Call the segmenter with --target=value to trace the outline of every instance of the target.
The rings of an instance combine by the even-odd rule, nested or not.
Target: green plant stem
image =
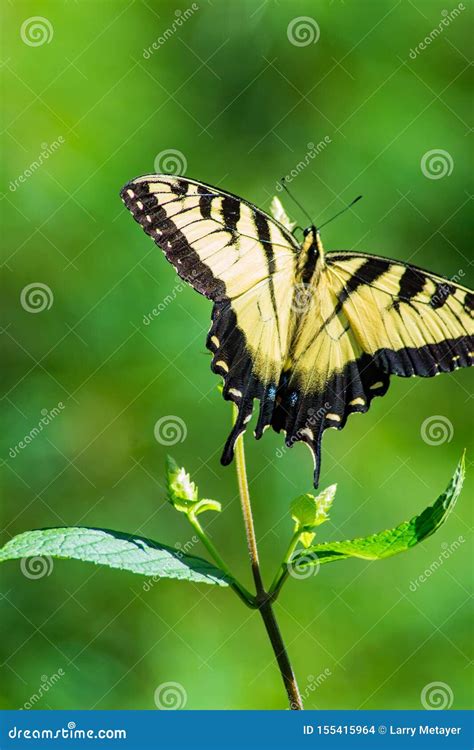
[[[299,531],[295,531],[291,539],[287,550],[281,565],[274,578],[269,590],[269,594],[273,601],[276,599],[283,584],[288,576],[288,568],[287,566],[291,561],[292,556],[300,540],[301,532]]]
[[[236,467],[240,498],[247,540],[248,551],[251,563],[252,571],[257,593],[257,598],[265,596],[265,592],[260,569],[259,558],[249,491],[248,486],[243,435],[236,440],[235,451]],[[234,404],[234,420],[237,413],[237,408]]]
[[[271,601],[275,601],[279,594],[283,585],[287,579],[289,575],[288,568],[282,567],[277,576],[272,587],[269,592],[270,598],[271,596]]]
[[[289,702],[289,706],[291,710],[303,710],[304,707],[294,672],[290,662],[273,609],[270,599],[268,599],[258,608],[262,618],[274,652],[286,690]]]
[[[236,467],[241,504],[251,565],[257,593],[255,601],[261,615],[274,652],[288,697],[290,709],[295,710],[303,710],[303,705],[295,675],[292,668],[272,606],[271,598],[264,588],[260,567],[256,537],[247,478],[243,434],[237,439],[235,449]],[[237,408],[234,404],[234,423],[237,415]]]
[[[242,585],[233,576],[214,545],[205,532],[196,516],[191,512],[187,514],[188,519],[202,542],[214,560],[226,575],[229,579],[229,584],[242,601],[250,608],[255,608],[255,599],[251,593]]]

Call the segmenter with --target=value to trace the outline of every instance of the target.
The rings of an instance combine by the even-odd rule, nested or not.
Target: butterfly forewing
[[[367,255],[329,253],[328,267],[334,286],[338,288],[337,303],[342,306],[352,328],[366,353],[371,354],[384,371],[401,376],[419,375],[429,377],[472,364],[474,323],[473,319],[474,295],[466,288],[416,267],[382,258]],[[378,264],[379,274],[374,278],[364,282],[371,266]]]
[[[269,424],[282,367],[288,353],[291,306],[295,268],[298,246],[289,232],[263,212],[233,195],[196,181],[168,175],[150,175],[135,179],[126,185],[121,192],[122,198],[134,217],[162,249],[179,274],[198,291],[215,302],[207,345],[213,353],[212,369],[224,377],[224,396],[239,405],[239,417],[224,450],[223,460],[227,464],[232,458],[235,440],[251,417],[254,397],[262,401],[258,429],[259,433]]]

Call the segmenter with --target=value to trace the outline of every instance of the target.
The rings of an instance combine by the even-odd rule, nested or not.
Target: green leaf
[[[299,539],[299,540],[303,546],[306,549],[310,547],[316,535],[315,532],[309,531],[304,531],[306,532],[301,532]]]
[[[437,499],[433,506],[428,507],[419,515],[401,524],[395,528],[383,531],[368,537],[349,540],[323,543],[314,545],[309,549],[295,554],[292,560],[292,565],[297,565],[298,569],[352,557],[370,560],[377,560],[386,558],[407,550],[433,534],[444,522],[453,508],[462,489],[465,473],[464,456],[463,456],[446,491]]]
[[[0,562],[13,559],[41,556],[74,559],[129,571],[134,573],[161,578],[169,578],[227,586],[231,581],[222,571],[203,559],[189,555],[146,538],[105,529],[78,527],[67,527],[36,530],[26,532],[14,537],[0,549]]]
[[[217,512],[220,512],[222,508],[221,503],[217,501],[209,499],[201,499],[193,506],[192,511],[195,516],[199,515],[201,513],[209,510]]]
[[[309,493],[296,497],[291,504],[291,515],[298,528],[310,527],[314,525],[317,514],[316,498],[312,494]]]

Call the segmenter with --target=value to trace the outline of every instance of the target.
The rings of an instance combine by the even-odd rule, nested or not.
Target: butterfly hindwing
[[[223,462],[228,464],[232,459],[234,442],[252,415],[254,398],[261,401],[257,433],[270,423],[276,391],[287,350],[294,275],[298,246],[290,233],[265,213],[233,195],[196,181],[170,175],[150,175],[135,179],[126,185],[121,192],[122,198],[134,217],[161,248],[180,276],[200,292],[214,301],[212,324],[206,343],[213,354],[211,369],[224,378],[223,397],[235,402],[239,409],[238,419],[224,449]]]
[[[286,370],[283,374],[277,398],[277,406],[271,424],[276,431],[283,430],[286,434],[286,443],[289,447],[300,440],[309,446],[314,458],[314,483],[316,487],[319,480],[321,441],[324,430],[330,427],[342,430],[350,413],[367,411],[374,396],[385,394],[389,384],[389,377],[379,369],[370,356],[365,353],[342,307],[338,308],[336,292],[327,273],[323,272],[319,276],[316,289],[308,297],[308,305],[298,320],[290,349]]]
[[[311,304],[300,319],[290,349],[289,366],[283,376],[278,395],[278,406],[273,416],[272,425],[276,430],[285,429],[287,446],[299,440],[308,444],[315,457],[315,485],[319,477],[321,437],[327,427],[342,429],[350,413],[367,411],[373,398],[387,393],[390,374],[402,376],[420,375],[427,377],[471,365],[473,352],[473,295],[468,289],[412,266],[371,255],[350,253],[329,253],[318,277]]]

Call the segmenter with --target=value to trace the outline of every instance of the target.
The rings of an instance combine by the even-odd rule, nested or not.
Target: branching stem
[[[214,545],[202,527],[197,517],[193,512],[187,514],[188,519],[202,542],[214,560],[229,579],[229,584],[242,601],[249,607],[255,608],[254,599],[253,595],[238,581],[233,576]]]
[[[262,618],[276,658],[289,700],[290,710],[303,710],[303,705],[296,678],[291,665],[272,606],[272,598],[265,590],[263,583],[260,567],[256,537],[247,478],[243,438],[242,434],[236,441],[235,452],[236,466],[239,490],[248,548],[256,591],[255,602]],[[237,409],[234,404],[234,422],[237,415]]]
[[[283,584],[288,576],[288,566],[291,562],[293,554],[300,540],[301,532],[299,531],[295,531],[290,541],[288,548],[281,565],[274,578],[269,590],[269,593],[273,601],[276,599]]]

